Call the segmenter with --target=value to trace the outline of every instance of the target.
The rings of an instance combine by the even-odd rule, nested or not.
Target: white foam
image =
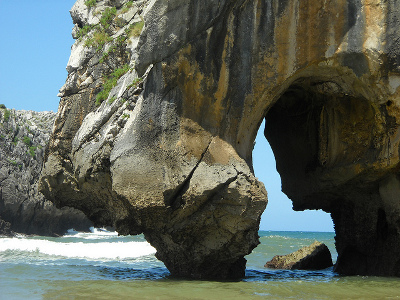
[[[102,259],[113,259],[111,260],[122,259],[137,258],[142,256],[153,255],[156,251],[148,242],[100,242],[96,243],[84,242],[72,242],[68,243],[26,238],[0,238],[0,253],[9,250],[25,251],[30,252],[35,252],[47,255],[56,256],[60,256],[68,258]]]
[[[118,237],[118,233],[114,231],[109,231],[103,228],[98,228],[90,227],[91,232],[80,232],[76,231],[73,229],[69,229],[65,235],[62,237],[69,237],[73,236],[74,237],[86,239],[102,239]]]

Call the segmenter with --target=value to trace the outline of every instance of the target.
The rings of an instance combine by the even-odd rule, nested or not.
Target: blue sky
[[[70,48],[73,42],[71,35],[73,25],[69,12],[75,1],[71,0],[22,0],[18,1],[8,0],[0,0],[0,10],[1,16],[0,20],[1,36],[0,59],[0,102],[11,108],[40,111],[45,110],[57,111],[59,99],[56,95],[66,79],[67,73],[65,69],[70,53]]]
[[[0,0],[0,20],[1,36],[0,59],[0,102],[10,108],[41,111],[46,110],[57,111],[59,100],[57,96],[58,91],[65,82],[67,75],[65,68],[67,64],[73,42],[71,35],[73,25],[69,12],[76,0],[22,0],[18,1],[6,0]],[[330,215],[320,211],[293,212],[291,202],[280,190],[281,184],[279,175],[276,171],[274,157],[261,129],[256,139],[256,144],[253,154],[253,163],[256,176],[265,184],[269,197],[269,203],[262,217],[260,229],[265,230],[302,231],[334,231]]]

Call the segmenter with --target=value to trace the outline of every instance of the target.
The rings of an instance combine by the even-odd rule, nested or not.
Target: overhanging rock
[[[78,0],[73,9],[74,20],[79,37],[73,48],[73,55],[66,84],[62,89],[59,112],[47,153],[41,184],[42,192],[60,206],[68,205],[81,209],[97,224],[114,226],[122,234],[135,234],[143,232],[150,243],[157,248],[157,255],[174,275],[198,278],[236,278],[244,275],[245,257],[258,243],[258,224],[267,201],[265,187],[253,176],[251,156],[255,137],[262,120],[266,118],[265,134],[275,153],[284,191],[292,199],[295,210],[322,209],[332,214],[337,235],[338,271],[347,274],[400,275],[399,210],[398,188],[399,138],[400,52],[399,9],[394,0],[384,2],[324,1],[204,1],[162,0],[129,2],[100,1],[92,8]],[[94,27],[83,27],[97,22],[95,16],[108,17]],[[134,29],[144,23],[144,29],[138,37]],[[104,44],[93,38],[107,33]]]

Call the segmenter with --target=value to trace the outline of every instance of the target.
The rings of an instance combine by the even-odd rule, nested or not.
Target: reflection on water
[[[317,281],[321,282],[325,281],[329,281],[338,276],[337,274],[333,272],[333,267],[324,270],[318,271],[294,270],[270,270],[266,271],[254,270],[246,270],[246,277],[243,281],[283,281],[281,282],[290,281],[295,281],[299,280],[310,281]]]

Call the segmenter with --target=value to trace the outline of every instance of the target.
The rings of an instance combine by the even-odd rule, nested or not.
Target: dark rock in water
[[[309,246],[304,247],[292,253],[285,255],[277,255],[273,257],[271,261],[267,262],[264,267],[278,269],[290,269],[313,270],[318,270],[327,268],[333,266],[331,254],[328,248],[325,244],[316,241]]]
[[[55,118],[55,113],[49,112],[18,111],[13,109],[1,108],[0,113],[0,234],[9,235],[13,232],[28,234],[45,235],[62,235],[70,228],[87,232],[92,224],[81,211],[67,207],[60,209],[56,208],[54,204],[44,198],[42,194],[38,192],[38,180],[42,168],[44,152]]]
[[[267,203],[267,194],[263,184],[254,176],[252,162],[254,141],[261,123],[265,119],[265,134],[276,157],[276,166],[282,178],[282,189],[292,201],[295,210],[320,209],[330,213],[335,224],[338,257],[336,270],[342,274],[400,275],[400,41],[400,7],[397,0],[377,1],[334,0],[328,1],[270,0],[183,0],[122,1],[98,0],[92,8],[78,0],[72,9],[75,42],[67,68],[68,78],[60,91],[61,101],[46,155],[40,186],[46,197],[58,205],[79,208],[96,224],[113,226],[121,234],[143,234],[157,250],[157,256],[174,275],[196,278],[224,278],[241,277],[244,273],[244,257],[257,246],[260,217]]]
[[[5,221],[0,218],[0,236],[11,236],[13,235],[11,229],[11,225],[10,223]]]

